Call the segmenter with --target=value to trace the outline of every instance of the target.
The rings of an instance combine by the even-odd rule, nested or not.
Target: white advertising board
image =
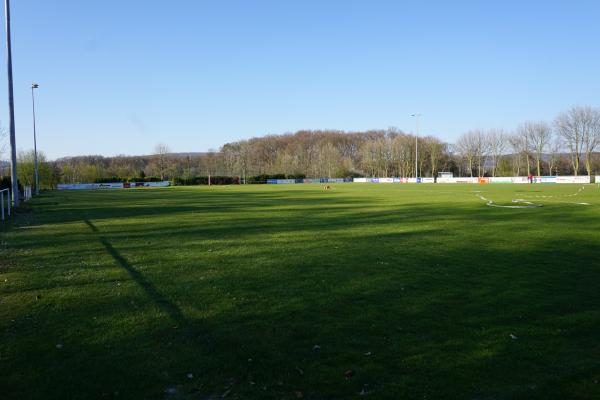
[[[57,187],[58,190],[84,190],[105,189],[112,189],[123,188],[123,183],[84,183],[82,184],[58,184]]]
[[[278,179],[274,181],[277,183],[275,184],[295,184],[295,179]]]
[[[472,177],[461,177],[463,178],[458,177],[454,177],[452,178],[439,178],[437,179],[437,183],[466,183],[470,184],[474,183],[478,183],[478,178],[476,177],[470,178]]]
[[[556,177],[554,176],[541,176],[537,177],[534,177],[534,183],[556,183]]]
[[[476,183],[474,184],[479,183],[479,179],[476,177],[472,177],[474,178],[453,178],[456,179],[456,183],[467,183],[469,184]]]
[[[522,184],[529,183],[527,177],[512,177],[512,183]]]
[[[514,179],[511,177],[490,177],[489,180],[490,183],[499,183],[508,184],[513,183],[512,179]]]
[[[58,190],[85,190],[108,189],[116,189],[140,187],[163,187],[170,186],[170,181],[163,181],[161,182],[155,182],[121,183],[117,182],[111,183],[93,183],[71,184],[58,184],[57,187]]]
[[[97,184],[58,184],[57,187],[58,190],[72,190],[91,189],[95,189],[97,188]]]
[[[379,178],[379,183],[394,183],[394,179],[392,178]]]
[[[144,182],[144,187],[166,187],[170,186],[170,182],[168,181],[162,181],[160,182]]]
[[[526,184],[530,182],[527,177],[491,177],[487,178],[467,177],[437,177],[437,183],[447,183],[470,184],[482,183],[505,184]],[[420,178],[354,178],[352,182],[359,183],[432,183],[436,182],[434,178],[430,177],[424,177]],[[558,183],[587,184],[591,181],[589,176],[542,176],[540,177],[534,177],[533,183]],[[600,183],[600,176],[595,176],[595,182]],[[485,180],[485,182],[480,182],[480,180]],[[169,182],[165,182],[167,187]]]
[[[97,184],[97,189],[121,189],[124,187],[123,183],[101,183]]]
[[[557,176],[556,179],[556,183],[560,183],[585,184],[590,183],[590,177],[588,176]]]

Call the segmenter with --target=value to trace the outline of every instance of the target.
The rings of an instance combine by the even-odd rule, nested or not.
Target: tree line
[[[495,177],[498,171],[504,176],[508,170],[514,175],[570,174],[574,175],[585,174],[591,175],[600,171],[597,152],[600,145],[600,109],[589,107],[574,107],[566,112],[562,113],[551,123],[543,121],[531,121],[521,124],[514,133],[507,133],[500,129],[470,131],[461,135],[454,146],[455,153],[462,158],[463,164],[469,174],[481,176],[489,174]]]
[[[200,153],[173,154],[165,143],[157,145],[153,154],[145,156],[78,156],[49,161],[39,152],[41,186],[47,188],[54,187],[58,183],[159,180],[171,180],[178,184],[260,182],[270,177],[317,178],[366,177],[413,177],[417,167],[419,176],[436,176],[439,171],[453,172],[455,176],[481,176],[564,175],[594,174],[600,172],[600,161],[597,153],[600,142],[600,109],[583,106],[575,107],[557,116],[553,122],[531,121],[523,123],[513,133],[501,129],[473,130],[461,134],[454,143],[447,143],[435,136],[417,136],[394,128],[356,132],[348,132],[333,130],[306,130],[280,135],[269,135],[225,144],[219,150]],[[18,156],[20,181],[25,184],[33,183],[33,152],[21,152]],[[8,168],[4,166],[3,174],[8,174]]]

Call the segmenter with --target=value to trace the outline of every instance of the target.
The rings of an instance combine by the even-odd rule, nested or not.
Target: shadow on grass
[[[186,326],[187,322],[180,309],[175,304],[171,302],[156,289],[156,287],[131,265],[129,263],[112,245],[106,238],[104,238],[95,225],[90,220],[86,219],[84,221],[90,228],[93,232],[97,234],[99,240],[120,267],[127,271],[131,278],[144,290],[147,295],[156,305],[167,313],[173,320],[175,322],[182,327]]]

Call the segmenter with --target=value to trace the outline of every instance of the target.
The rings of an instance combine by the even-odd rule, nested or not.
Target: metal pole
[[[419,121],[420,113],[416,118],[416,122],[417,126],[415,144],[415,154],[416,152],[415,161],[415,172],[416,176],[414,177],[418,178],[418,147],[419,127]]]
[[[38,89],[39,85],[34,83],[31,88],[32,96],[32,103],[33,123],[34,145],[34,161],[35,183],[35,194],[39,196],[39,176],[37,152],[36,129],[36,123],[35,104],[34,89]]]
[[[11,151],[11,173],[12,193],[13,203],[16,208],[19,204],[19,196],[17,176],[16,138],[15,137],[14,105],[13,94],[13,84],[12,61],[11,39],[10,18],[10,0],[5,0],[5,20],[6,36],[7,58],[8,93],[9,117],[9,127]]]

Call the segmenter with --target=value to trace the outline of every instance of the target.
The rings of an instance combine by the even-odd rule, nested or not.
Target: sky
[[[600,106],[600,1],[352,1],[295,1],[109,0],[97,1],[65,0],[12,0],[12,27],[17,147],[21,150],[32,149],[31,82],[41,85],[36,92],[38,147],[49,159],[86,154],[151,154],[157,143],[167,143],[173,152],[205,151],[239,139],[311,129],[334,129],[352,131],[395,127],[411,133],[416,127],[411,114],[422,113],[420,134],[435,135],[450,142],[469,129],[503,128],[510,131],[526,120],[550,120],[574,105]],[[0,64],[0,125],[9,127],[5,61]],[[2,31],[2,58],[6,58]]]

